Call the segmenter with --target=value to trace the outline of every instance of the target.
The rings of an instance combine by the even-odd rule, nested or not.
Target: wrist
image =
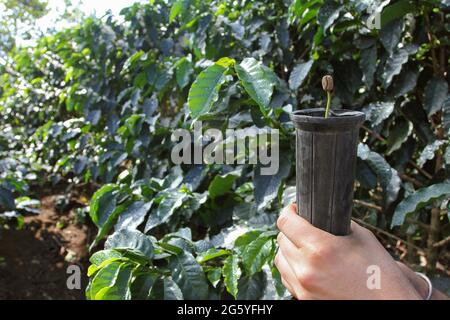
[[[404,274],[414,288],[421,298],[422,299],[426,299],[428,296],[430,288],[426,280],[420,276],[420,275],[413,271],[401,262],[397,262],[398,265],[403,274]]]
[[[432,284],[430,280],[426,275],[421,273],[415,272],[416,285],[416,289],[421,296],[424,300],[430,300],[432,296],[433,292],[433,288]]]

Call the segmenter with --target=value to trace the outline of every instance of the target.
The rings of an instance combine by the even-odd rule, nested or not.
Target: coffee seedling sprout
[[[334,86],[333,79],[331,75],[325,75],[322,79],[322,84],[323,90],[327,92],[327,101],[325,114],[325,118],[327,118],[329,113],[329,109],[331,102],[331,93],[333,90]]]

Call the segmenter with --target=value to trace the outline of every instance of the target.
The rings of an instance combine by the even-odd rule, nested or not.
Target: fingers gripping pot
[[[317,227],[335,235],[346,235],[350,233],[350,228],[357,149],[359,129],[365,119],[364,113],[350,110],[340,110],[330,111],[328,118],[324,117],[325,109],[317,109],[297,110],[290,115],[296,129],[296,171],[297,203],[298,213],[312,224]]]

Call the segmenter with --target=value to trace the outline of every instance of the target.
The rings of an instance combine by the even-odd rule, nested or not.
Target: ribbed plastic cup
[[[296,195],[298,214],[307,220],[313,225],[335,235],[346,235],[350,233],[350,229],[357,150],[359,134],[359,129],[365,119],[365,113],[349,110],[335,110],[330,112],[328,118],[324,118],[325,109],[318,108],[294,111],[291,115],[296,131]]]

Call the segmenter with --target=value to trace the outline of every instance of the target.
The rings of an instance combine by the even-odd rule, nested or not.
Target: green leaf
[[[174,280],[170,277],[165,277],[164,280],[164,300],[183,300],[184,298],[183,294],[180,288]]]
[[[380,33],[380,40],[383,45],[388,52],[392,53],[397,46],[401,38],[402,33],[404,24],[402,19],[398,19],[390,22],[381,28]]]
[[[382,78],[382,83],[384,88],[388,88],[391,84],[394,76],[399,74],[402,70],[402,66],[408,61],[410,55],[415,54],[417,51],[418,47],[414,45],[408,45],[398,49],[391,54],[385,63],[383,71],[381,76]]]
[[[238,293],[237,300],[256,300],[261,299],[264,295],[266,285],[267,281],[266,276],[264,272],[259,272],[253,275],[240,278],[238,284]]]
[[[90,250],[103,238],[106,236],[116,221],[118,216],[125,210],[126,206],[125,204],[116,206],[119,187],[113,184],[107,184],[98,190],[94,195],[91,201],[90,210],[90,217],[99,229],[96,237],[90,246]]]
[[[265,114],[267,113],[274,87],[276,84],[276,78],[271,70],[266,67],[260,62],[253,58],[245,58],[239,65],[235,65],[235,70],[245,90],[250,96],[260,107],[261,111]]]
[[[291,165],[290,161],[288,157],[280,157],[279,169],[276,174],[270,175],[263,175],[261,170],[261,166],[259,165],[255,168],[254,173],[254,177],[253,181],[254,185],[254,193],[256,204],[258,209],[261,209],[267,206],[271,201],[277,197],[278,191],[281,184],[284,179],[289,176]]]
[[[226,68],[233,66],[236,62],[234,59],[226,57],[223,57],[221,58],[214,63],[221,66],[222,66]]]
[[[359,63],[359,65],[363,73],[363,80],[369,89],[371,88],[374,82],[374,76],[377,66],[377,48],[376,46],[372,46],[361,51],[361,57]]]
[[[406,95],[410,92],[416,87],[418,78],[419,76],[419,72],[418,68],[415,64],[414,66],[408,66],[404,67],[402,71],[396,79],[396,80],[393,84],[392,89],[393,95],[394,93],[395,98]]]
[[[182,253],[183,251],[183,249],[177,246],[167,243],[163,242],[159,242],[158,245],[161,248],[165,251],[171,253],[169,254],[173,254],[177,255]]]
[[[113,250],[102,250],[96,252],[91,256],[89,260],[93,265],[100,266],[104,261],[109,260],[115,258],[119,258],[123,257],[121,253],[117,251]]]
[[[431,203],[435,200],[445,196],[450,196],[450,182],[444,182],[425,187],[420,189],[415,192],[400,202],[395,211],[391,223],[391,227],[399,226],[403,224],[407,215],[416,211]]]
[[[118,186],[111,184],[107,184],[102,187],[93,195],[90,206],[90,216],[92,220],[97,227],[101,227],[108,219],[114,210],[116,205],[116,191],[118,190]]]
[[[171,216],[172,216],[176,209],[180,208],[187,197],[186,193],[175,190],[168,190],[163,193],[163,198],[156,210],[152,210],[147,221],[145,228],[145,233],[156,227],[162,224],[167,222]]]
[[[401,108],[401,110],[405,117],[413,123],[414,127],[414,131],[417,136],[421,141],[425,143],[429,143],[435,140],[435,136],[432,130],[430,125],[426,114],[424,109],[418,102],[414,101],[409,102],[404,104]]]
[[[143,201],[138,201],[133,203],[121,213],[115,226],[115,230],[124,229],[135,229],[141,224],[142,224],[146,216],[152,205],[152,201],[146,203]]]
[[[128,263],[123,263],[118,267],[118,272],[116,276],[112,285],[103,288],[98,291],[95,295],[95,300],[131,300],[131,293],[129,287],[132,275],[133,265]]]
[[[175,20],[177,16],[182,15],[183,15],[186,10],[187,10],[189,2],[188,0],[177,0],[172,6],[170,10],[169,17],[169,23],[171,23]]]
[[[96,237],[92,243],[89,249],[92,250],[98,242],[106,236],[109,232],[113,226],[116,221],[118,216],[125,210],[126,206],[126,205],[122,204],[114,208],[114,210],[106,217],[106,221],[100,226]]]
[[[333,64],[335,79],[334,83],[335,89],[335,95],[341,100],[344,105],[351,105],[355,103],[354,99],[354,95],[363,84],[362,80],[363,76],[361,69],[359,67],[359,63],[355,60],[345,59],[345,60],[338,62],[334,65]]]
[[[130,67],[134,67],[134,66],[140,59],[144,60],[148,57],[147,56],[144,51],[140,50],[139,50],[129,57],[125,63],[124,64],[122,73],[125,70],[129,69]]]
[[[371,150],[366,144],[360,143],[358,146],[358,157],[367,162],[369,166],[376,174],[383,190],[384,196],[385,205],[389,205],[396,200],[400,189],[401,184],[401,180],[396,170],[390,166],[388,162],[379,154]]]
[[[233,254],[226,258],[222,269],[222,273],[224,277],[224,283],[227,290],[235,299],[238,293],[238,281],[240,277],[241,273],[239,266],[239,257]]]
[[[131,297],[132,300],[145,300],[150,298],[150,293],[153,287],[159,276],[157,272],[149,271],[141,271],[133,270],[132,281],[130,285]]]
[[[228,250],[215,248],[211,248],[205,252],[203,252],[197,255],[196,260],[201,264],[213,259],[227,255],[231,254],[230,253]]]
[[[262,233],[262,231],[258,230],[254,230],[247,232],[235,239],[234,245],[235,249],[241,254],[248,244],[257,239]]]
[[[296,90],[300,87],[310,71],[312,66],[314,62],[314,60],[309,60],[309,61],[302,63],[296,65],[292,71],[289,78],[289,88],[292,90]]]
[[[374,102],[363,108],[362,110],[366,115],[366,120],[369,121],[372,126],[377,126],[380,124],[391,115],[394,109],[394,102]]]
[[[436,151],[447,141],[441,140],[437,140],[427,145],[422,151],[417,162],[417,166],[418,164],[421,168],[428,160],[430,160],[434,159]]]
[[[207,277],[210,282],[213,286],[213,287],[217,287],[217,285],[220,281],[222,274],[222,269],[219,267],[215,267],[207,271]]]
[[[285,295],[286,291],[286,289],[283,284],[281,280],[281,275],[278,269],[274,266],[271,269],[272,276],[274,283],[275,288],[278,295],[278,296],[282,297]]]
[[[137,251],[141,253],[149,259],[153,258],[154,251],[153,244],[150,238],[144,234],[137,230],[124,229],[120,229],[113,234],[106,240],[105,245],[105,249],[128,249]]]
[[[263,234],[249,244],[246,247],[242,253],[242,260],[247,273],[251,275],[255,273],[260,271],[266,262],[269,257],[272,250],[273,240],[264,234]]]
[[[98,293],[103,289],[111,287],[114,285],[120,270],[121,262],[116,261],[111,263],[107,265],[103,268],[98,271],[92,280],[90,284],[89,291],[89,297],[94,300],[95,300]]]
[[[177,62],[176,69],[176,80],[178,85],[182,90],[188,83],[189,85],[190,77],[194,72],[194,70],[192,64],[187,58],[183,57]]]
[[[125,127],[127,128],[131,135],[136,136],[139,134],[142,128],[143,119],[143,115],[138,114],[134,114],[127,118],[125,122]]]
[[[183,294],[180,288],[174,280],[170,277],[165,277],[157,280],[153,286],[151,292],[150,297],[151,299],[166,300],[184,300]]]
[[[340,5],[338,2],[334,1],[326,1],[320,8],[318,15],[318,23],[323,27],[324,31],[327,31],[330,26],[337,20],[341,12],[344,8],[344,6]]]
[[[184,251],[182,254],[171,257],[169,261],[169,267],[172,272],[172,277],[175,282],[180,288],[185,299],[191,300],[206,299],[208,296],[208,284],[204,273],[201,267],[190,253]]]
[[[212,181],[211,182],[208,188],[208,193],[211,198],[215,198],[223,195],[229,192],[231,189],[235,180],[238,178],[239,174],[237,171],[232,171],[234,172],[227,173],[223,175],[216,175]]]
[[[192,117],[195,118],[207,113],[211,110],[213,103],[217,101],[219,96],[218,94],[221,86],[226,80],[225,72],[229,69],[216,63],[210,66],[199,74],[190,89],[188,97],[188,104]]]
[[[412,131],[413,127],[412,123],[406,120],[402,120],[401,117],[395,124],[393,129],[389,133],[387,141],[387,149],[386,154],[389,155],[393,152],[399,149],[402,145],[408,138]]]
[[[410,13],[416,11],[418,7],[414,1],[410,0],[400,0],[395,2],[391,1],[391,3],[386,1],[377,4],[380,6],[381,15],[380,20],[381,18],[381,26],[382,28],[391,22],[395,20],[404,18],[407,13]],[[389,3],[390,4],[383,8],[382,7]]]
[[[435,76],[429,80],[425,88],[423,102],[424,100],[424,107],[427,112],[428,116],[430,116],[437,112],[441,110],[447,97],[449,89],[448,84],[446,80],[440,77]]]

